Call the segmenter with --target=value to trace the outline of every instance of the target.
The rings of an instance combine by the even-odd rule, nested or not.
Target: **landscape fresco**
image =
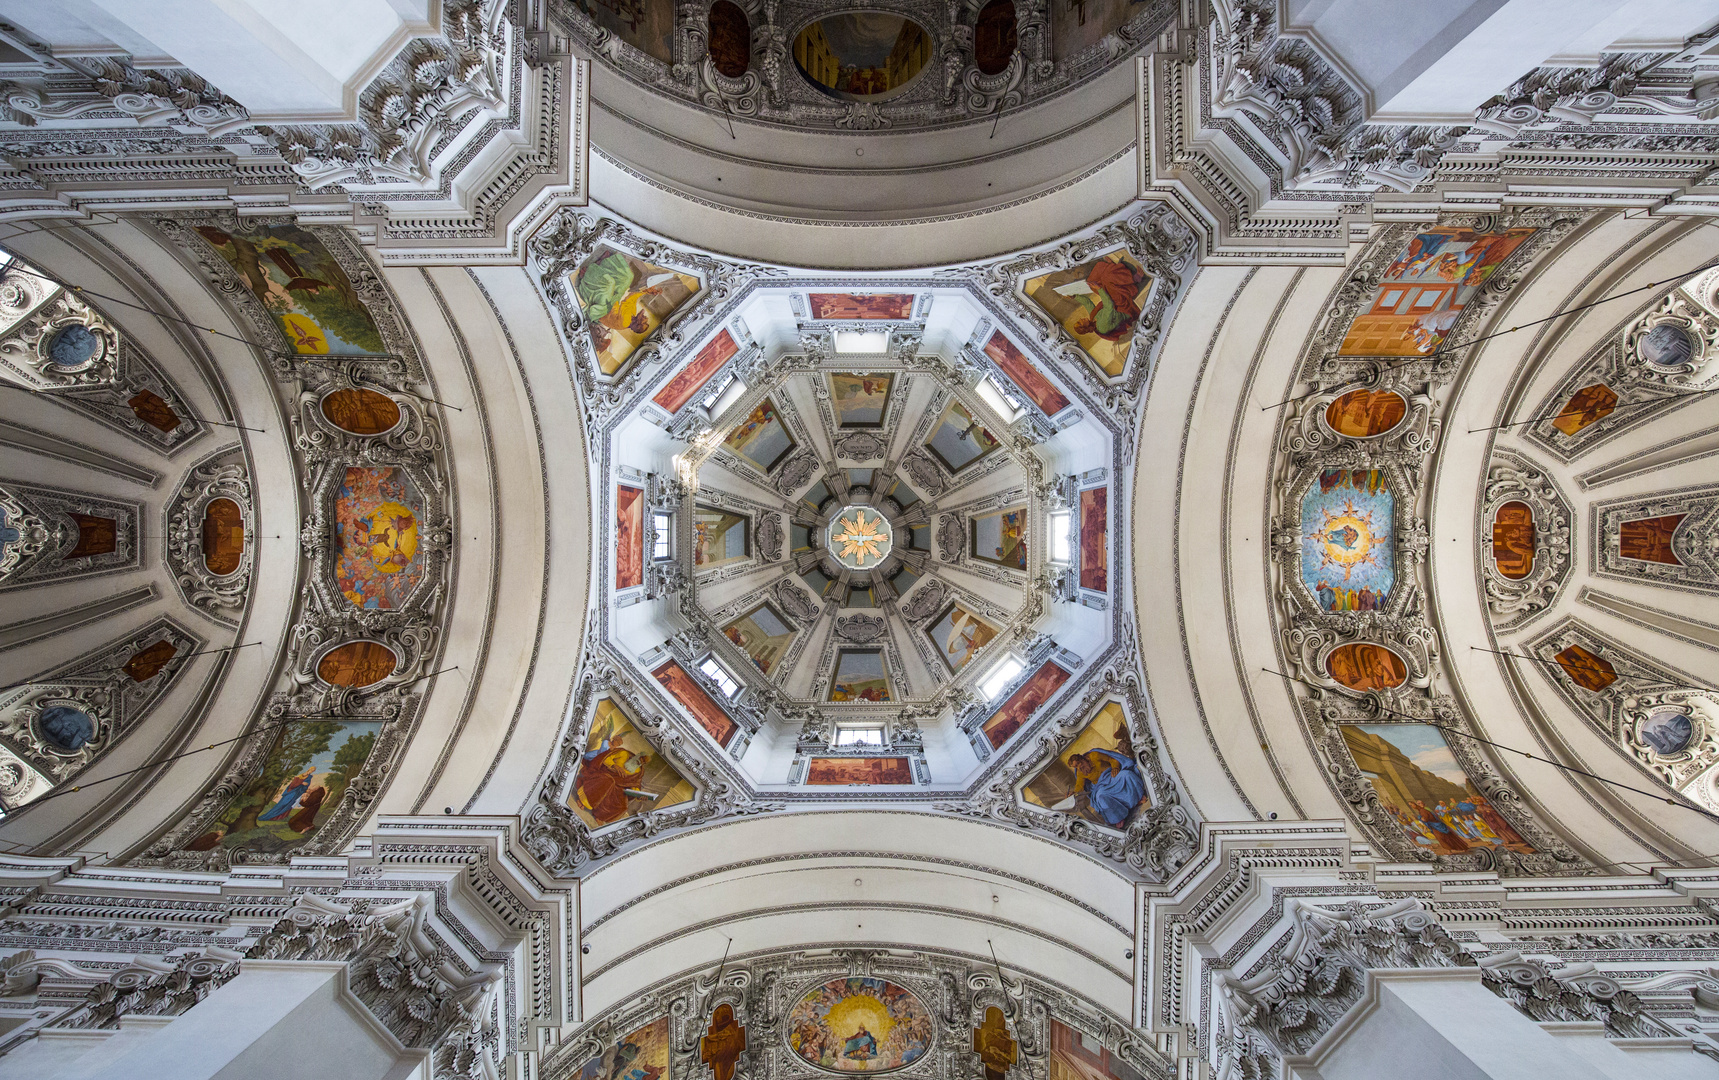
[[[956,672],[964,668],[985,645],[996,637],[998,630],[958,602],[947,607],[926,630],[944,661]]]
[[[1151,805],[1145,779],[1136,761],[1122,705],[1110,701],[1083,730],[1025,785],[1022,793],[1026,801],[1049,810],[1069,813],[1112,829],[1124,830],[1138,811]]]
[[[1048,1080],[1145,1080],[1144,1076],[1122,1059],[1105,1048],[1099,1039],[1070,1027],[1053,1018],[1049,1021],[1051,1042],[1048,1066]]]
[[[831,374],[828,379],[838,428],[881,428],[894,377],[888,373],[870,374]]]
[[[195,229],[234,268],[246,286],[272,316],[297,354],[328,354],[357,355],[385,353],[386,349],[374,320],[346,274],[320,240],[308,230],[295,225],[273,225],[229,232],[213,226],[200,226]]]
[[[725,626],[722,633],[748,655],[761,673],[769,675],[790,641],[795,631],[770,605],[766,604],[756,608]]]
[[[951,402],[925,444],[928,449],[952,472],[957,472],[995,451],[1000,445],[999,440],[976,421],[970,411],[958,402]]]
[[[908,758],[902,757],[840,757],[836,758],[812,758],[809,763],[806,783],[810,785],[911,785],[912,781]]]
[[[1394,583],[1393,495],[1383,470],[1324,470],[1302,499],[1300,576],[1323,612],[1383,610]]]
[[[615,531],[616,545],[616,589],[636,587],[643,583],[644,509],[643,489],[626,485],[618,485],[617,492]]]
[[[618,1039],[616,1043],[585,1063],[576,1075],[577,1080],[669,1080],[670,1048],[669,1019],[664,1016]]]
[[[796,1001],[785,1020],[789,1048],[806,1062],[828,1071],[874,1073],[890,1071],[913,1064],[932,1050],[935,1023],[925,1005],[908,989],[875,977],[850,976],[811,987]]]
[[[749,518],[726,510],[695,504],[693,546],[695,567],[709,569],[743,560],[750,555],[748,534]]]
[[[188,850],[207,851],[219,846],[273,853],[285,852],[310,840],[338,807],[352,780],[363,769],[383,725],[380,721],[308,720],[283,725],[258,777],[246,786],[211,824],[209,830],[186,845]]]
[[[767,398],[751,411],[747,418],[731,430],[724,440],[724,446],[767,474],[794,449],[796,444],[786,427],[774,402]]]
[[[598,701],[567,804],[589,828],[600,828],[649,811],[663,809],[692,800],[695,788],[642,736],[630,719],[611,699]]]
[[[974,558],[997,565],[1017,569],[1027,569],[1026,511],[1023,506],[994,513],[977,516],[972,519],[970,528],[971,554]]]
[[[1475,292],[1535,230],[1527,227],[1483,234],[1467,228],[1427,228],[1414,236],[1376,284],[1370,309],[1353,320],[1338,352],[1343,356],[1422,356],[1437,350]]]
[[[911,318],[915,294],[881,294],[871,295],[813,293],[808,296],[813,320],[905,320]]]
[[[738,352],[738,346],[729,332],[725,328],[709,342],[666,384],[653,397],[653,402],[672,414],[676,413],[701,390],[713,375]]]
[[[877,649],[843,649],[838,652],[828,698],[832,702],[889,702],[893,700],[890,682],[882,651]]]
[[[599,245],[573,276],[573,292],[582,312],[599,369],[606,375],[616,375],[639,346],[698,291],[701,285],[696,277],[651,264],[605,245]]]
[[[984,722],[981,731],[993,748],[999,748],[1034,715],[1070,677],[1070,673],[1055,663],[1047,661],[1013,692],[1003,705]]]
[[[365,610],[398,610],[424,577],[423,557],[419,549],[419,517],[422,499],[416,487],[401,469],[386,467],[348,467],[334,500],[335,538],[338,552],[333,570],[337,587],[353,606]]]
[[[1108,547],[1107,488],[1092,488],[1080,491],[1079,549],[1080,569],[1079,581],[1082,588],[1102,592],[1107,589],[1108,581],[1107,569]]]
[[[984,348],[985,352],[1023,393],[1029,399],[1048,417],[1054,416],[1068,406],[1069,402],[1007,337],[999,331],[993,333]]]
[[[1023,292],[1055,319],[1104,374],[1114,378],[1123,374],[1137,323],[1153,280],[1128,251],[1119,250],[1073,267],[1030,279],[1023,284]]]
[[[726,747],[737,731],[738,726],[721,707],[690,674],[675,661],[670,660],[653,670],[652,674],[710,735],[721,746]]]
[[[1529,855],[1535,851],[1477,790],[1452,753],[1441,731],[1426,724],[1403,723],[1374,725],[1341,724],[1342,735],[1355,763],[1403,832],[1419,849],[1439,855],[1462,853],[1476,847],[1503,848]]]

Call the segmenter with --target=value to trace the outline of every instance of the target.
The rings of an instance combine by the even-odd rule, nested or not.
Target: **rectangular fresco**
[[[274,319],[297,354],[378,354],[387,351],[373,318],[342,267],[315,234],[296,225],[275,225],[228,231],[212,226],[200,226],[195,230],[224,258]]]
[[[843,649],[838,651],[828,698],[830,702],[893,702],[891,683],[886,667],[883,652],[877,649]]]
[[[1393,495],[1383,470],[1324,469],[1302,500],[1302,528],[1301,578],[1324,612],[1383,610],[1394,582]]]
[[[605,375],[616,375],[639,346],[667,319],[697,293],[701,285],[696,277],[651,264],[605,245],[599,245],[574,274],[573,291],[584,317],[598,367]]]
[[[767,474],[797,446],[773,401],[767,398],[752,410],[747,419],[731,430],[724,441],[724,446]]]
[[[616,1043],[585,1063],[576,1075],[577,1080],[668,1080],[670,1065],[669,1018],[664,1016],[618,1039]]]
[[[1573,437],[1589,426],[1609,416],[1615,409],[1619,400],[1617,393],[1603,383],[1596,383],[1579,389],[1570,397],[1551,421],[1551,425],[1566,436]]]
[[[996,450],[1000,445],[999,440],[977,422],[969,410],[958,402],[951,402],[925,444],[951,472],[957,472]]]
[[[232,800],[204,834],[187,845],[187,850],[206,851],[218,846],[272,853],[285,852],[306,843],[339,807],[352,779],[360,773],[374,746],[382,725],[381,721],[311,720],[286,724],[281,729],[259,775]]]
[[[1099,1039],[1070,1027],[1054,1019],[1049,1020],[1051,1040],[1047,1080],[1146,1080],[1137,1070],[1107,1049]],[[1067,0],[1052,0],[1058,7]]]
[[[721,746],[726,747],[738,729],[737,725],[722,708],[689,673],[676,662],[670,659],[651,673],[710,735]]]
[[[667,383],[653,397],[653,402],[671,414],[676,413],[702,389],[714,374],[738,352],[738,346],[729,331],[724,329],[709,342]]]
[[[1094,488],[1081,491],[1079,501],[1079,581],[1082,588],[1102,592],[1107,589],[1108,579],[1107,488]]]
[[[1069,678],[1070,673],[1055,663],[1047,661],[1010,695],[1000,708],[983,723],[981,731],[994,749],[999,748],[1032,717]]]
[[[631,719],[609,698],[598,701],[567,804],[588,827],[597,829],[652,810],[660,810],[692,800],[695,789],[633,725]]]
[[[674,14],[675,6],[672,0],[572,0],[572,5],[600,26],[614,34],[622,41],[665,63],[673,63]]]
[[[1467,302],[1503,261],[1536,230],[1526,227],[1484,234],[1467,228],[1429,228],[1417,234],[1382,276],[1374,290],[1371,308],[1353,320],[1338,352],[1343,356],[1417,356],[1435,352],[1459,317]]]
[[[881,428],[892,387],[893,375],[886,373],[864,374],[844,374],[830,374],[829,380],[837,426],[844,428]]]
[[[1675,565],[1683,565],[1682,560],[1676,553],[1673,542],[1677,530],[1688,514],[1676,514],[1626,521],[1619,526],[1619,554],[1621,558]]]
[[[808,296],[813,320],[905,320],[910,318],[914,301],[914,294],[878,294],[870,295],[815,293]]]
[[[1123,830],[1140,810],[1151,806],[1145,780],[1135,759],[1122,705],[1113,701],[1105,706],[1068,745],[1023,787],[1023,796],[1028,802],[1050,810],[1069,813],[1112,829]]]
[[[996,637],[998,630],[958,602],[946,608],[926,630],[941,657],[957,673],[968,664],[983,646]]]
[[[912,785],[909,761],[906,757],[816,758],[810,759],[806,781],[807,785]]]
[[[723,633],[751,659],[760,672],[769,675],[789,643],[796,630],[768,604],[757,607],[723,627]]]
[[[1341,724],[1342,736],[1358,767],[1405,834],[1419,849],[1440,855],[1460,853],[1475,847],[1507,848],[1526,855],[1535,851],[1479,792],[1455,758],[1439,729],[1425,724],[1405,723],[1376,725]]]
[[[615,529],[616,555],[616,589],[624,589],[643,584],[644,502],[642,489],[626,485],[618,485],[617,492]]]
[[[1056,320],[1103,373],[1113,378],[1123,374],[1141,309],[1153,280],[1127,250],[1118,250],[1079,265],[1027,280],[1023,285],[1023,292]]]
[[[1024,570],[1027,566],[1026,511],[1023,506],[994,513],[976,516],[970,522],[970,553],[974,558],[1001,566]]]
[[[1069,402],[1008,338],[999,331],[992,334],[983,350],[1031,401],[1047,416],[1054,416],[1068,406]]]
[[[693,519],[694,528],[693,545],[695,567],[707,569],[742,561],[750,556],[748,520],[746,516],[726,510],[695,503]]]
[[[335,537],[337,552],[334,573],[337,586],[352,606],[365,610],[396,610],[403,606],[424,575],[423,556],[419,550],[418,519],[422,500],[416,488],[403,471],[394,467],[352,467],[347,468],[334,500]]]

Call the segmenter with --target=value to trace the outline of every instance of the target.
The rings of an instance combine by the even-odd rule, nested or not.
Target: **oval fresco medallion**
[[[215,498],[205,505],[202,526],[203,557],[207,570],[218,576],[227,576],[239,568],[244,550],[245,532],[242,513],[237,503],[228,498]]]
[[[51,364],[62,369],[72,369],[81,367],[89,363],[103,351],[104,344],[99,333],[84,325],[73,323],[60,328],[47,340],[45,352]]]
[[[423,558],[419,543],[419,519],[423,502],[417,488],[400,469],[392,467],[348,467],[335,499],[334,512],[338,554],[333,573],[340,592],[356,607],[367,610],[396,610],[403,606],[424,575]]]
[[[1400,424],[1407,413],[1407,402],[1402,396],[1392,391],[1378,391],[1358,389],[1347,392],[1332,401],[1325,407],[1325,419],[1328,426],[1339,435],[1356,438],[1368,438],[1386,434]]]
[[[851,11],[822,17],[801,29],[793,44],[793,57],[802,74],[816,87],[835,96],[853,99],[875,99],[889,96],[913,80],[931,59],[931,38],[919,24],[898,14],[869,11]]]
[[[909,1066],[929,1052],[933,1038],[933,1023],[928,1009],[910,989],[875,977],[837,978],[810,988],[791,1009],[786,1026],[788,1046],[805,1061],[824,1070],[841,1073],[884,1073]]]
[[[1674,706],[1662,706],[1651,711],[1639,727],[1639,741],[1653,749],[1658,755],[1667,756],[1685,752],[1693,739],[1695,730],[1693,717],[1687,710]]]
[[[1638,347],[1641,357],[1649,363],[1661,368],[1677,368],[1688,364],[1695,355],[1695,343],[1688,331],[1675,323],[1663,322],[1654,326],[1640,339]]]
[[[388,432],[398,425],[402,415],[398,404],[386,395],[365,388],[346,388],[331,392],[322,398],[320,408],[326,420],[339,429],[362,436],[372,436]]]
[[[751,47],[751,27],[745,12],[731,0],[715,0],[708,13],[708,50],[713,66],[725,78],[738,79],[745,75],[750,65]]]
[[[1402,658],[1392,650],[1384,646],[1366,642],[1353,642],[1336,647],[1326,658],[1327,671],[1331,678],[1347,688],[1361,692],[1388,690],[1402,685],[1408,679],[1407,667]]]
[[[1492,530],[1492,555],[1496,568],[1502,576],[1514,580],[1525,578],[1531,573],[1534,565],[1536,530],[1532,508],[1523,501],[1511,501],[1500,506],[1494,514]]]
[[[69,705],[50,705],[42,710],[38,717],[39,733],[50,749],[65,753],[75,753],[95,737],[96,723],[86,712]]]
[[[1018,48],[1018,35],[1016,9],[1013,0],[991,0],[979,10],[974,29],[974,47],[975,65],[982,75],[999,75],[1007,68]]]
[[[329,685],[356,689],[371,685],[388,677],[397,668],[398,660],[393,651],[379,642],[360,640],[340,645],[322,656],[317,666],[317,676]]]

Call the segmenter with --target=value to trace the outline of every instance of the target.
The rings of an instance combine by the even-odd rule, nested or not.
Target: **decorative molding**
[[[192,465],[166,510],[166,554],[177,590],[187,605],[234,629],[247,602],[258,540],[250,481],[242,452],[236,446],[215,452]],[[208,505],[217,499],[227,500],[238,508],[244,538],[237,566],[226,574],[217,574],[208,567],[204,523]]]
[[[1485,480],[1477,530],[1478,560],[1483,575],[1487,606],[1495,629],[1502,631],[1517,630],[1556,604],[1572,570],[1572,509],[1549,475],[1521,453],[1496,449]],[[1532,513],[1534,534],[1532,565],[1523,577],[1510,577],[1501,572],[1493,556],[1495,520],[1501,507],[1514,501],[1526,504]]]

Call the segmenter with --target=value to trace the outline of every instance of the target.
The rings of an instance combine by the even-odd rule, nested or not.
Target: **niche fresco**
[[[398,658],[394,652],[379,642],[360,640],[341,645],[323,655],[317,665],[317,675],[324,682],[332,686],[356,689],[372,685],[388,677],[397,668]]]
[[[1358,389],[1340,395],[1325,407],[1325,419],[1328,426],[1339,435],[1355,438],[1370,438],[1388,433],[1396,427],[1407,414],[1407,402],[1402,396],[1392,391],[1380,391]]]
[[[386,467],[348,467],[334,500],[334,511],[337,552],[334,574],[337,588],[353,606],[364,610],[399,610],[424,577],[424,566],[419,540],[419,524],[424,500],[402,468]]]
[[[880,703],[893,701],[892,688],[882,649],[840,649],[837,654],[834,672],[826,700],[833,702],[857,702]]]
[[[729,331],[724,329],[702,348],[691,361],[653,396],[653,402],[671,414],[676,413],[701,390],[713,375],[738,352],[738,346]]]
[[[1383,610],[1394,582],[1393,495],[1384,471],[1332,469],[1321,471],[1302,499],[1300,577],[1324,612]]]
[[[893,375],[886,373],[869,374],[830,374],[829,379],[831,400],[839,428],[881,429],[892,387]]]
[[[1139,811],[1150,806],[1147,784],[1134,755],[1123,709],[1119,702],[1110,702],[1042,769],[1026,783],[1022,793],[1027,802],[1046,809],[1070,814],[1112,829],[1124,830]]]
[[[615,528],[616,573],[615,588],[620,589],[635,587],[643,584],[644,507],[643,490],[633,486],[617,485]]]
[[[588,827],[596,829],[648,812],[686,803],[694,797],[694,787],[652,745],[614,701],[604,697],[597,704],[567,804]]]
[[[573,291],[583,313],[598,368],[604,375],[616,375],[645,340],[700,290],[698,278],[649,263],[605,245],[598,246],[574,274]]]
[[[769,675],[786,649],[795,631],[770,605],[764,603],[726,625],[723,629],[723,634],[750,658],[761,673]]]
[[[1054,416],[1068,406],[1069,402],[1008,338],[999,331],[993,333],[984,348],[985,352],[1021,391],[1030,400],[1048,417]],[[1010,4],[1010,20],[1014,12]]]
[[[912,785],[909,759],[901,757],[815,757],[810,759],[805,783],[809,785]]]
[[[998,630],[959,602],[950,605],[928,626],[926,631],[945,663],[955,672],[962,670],[984,646],[997,636]]]
[[[981,731],[994,750],[998,749],[1036,713],[1070,677],[1070,673],[1055,663],[1047,661],[1013,692],[1003,705],[984,722]]]
[[[654,669],[652,674],[710,735],[721,746],[726,747],[738,729],[737,725],[722,708],[678,662],[671,660]]]
[[[1492,527],[1492,556],[1498,572],[1506,578],[1517,580],[1527,577],[1534,567],[1536,529],[1532,508],[1525,502],[1514,500],[1499,507],[1494,515]]]
[[[201,532],[204,565],[211,573],[220,576],[232,575],[241,565],[246,539],[242,512],[237,503],[224,497],[210,500],[205,506]]]
[[[229,231],[212,226],[199,226],[195,229],[224,258],[276,322],[297,354],[376,355],[388,351],[373,319],[344,270],[318,237],[303,227],[284,224]]]
[[[1361,693],[1394,689],[1407,681],[1408,673],[1407,666],[1399,655],[1385,646],[1362,642],[1353,642],[1338,646],[1327,656],[1326,665],[1328,676],[1343,686]]]
[[[259,773],[211,824],[208,831],[184,845],[190,851],[241,847],[258,852],[281,853],[307,843],[340,806],[354,777],[360,774],[374,747],[383,725],[380,721],[306,720],[283,725]]]
[[[398,404],[386,395],[364,388],[344,388],[327,393],[320,402],[320,409],[325,419],[335,427],[353,434],[369,437],[385,433],[394,429],[401,421],[402,413]]]
[[[1018,507],[975,517],[970,521],[970,554],[978,560],[1014,569],[1027,569],[1026,508]]]
[[[793,58],[800,71],[813,85],[835,97],[874,99],[891,95],[911,82],[931,59],[931,39],[919,24],[896,13],[851,11],[824,17],[805,26],[793,41]]]
[[[981,8],[975,21],[974,34],[974,64],[982,75],[998,75],[1007,68],[1018,48],[1017,14],[1013,0],[991,0]]]
[[[967,408],[958,402],[950,402],[925,445],[950,472],[957,472],[996,451],[1000,445],[1000,441],[978,422]]]
[[[767,398],[754,408],[745,420],[730,431],[724,441],[724,446],[763,472],[768,473],[796,448],[796,444],[772,399]]]
[[[829,1071],[871,1073],[892,1071],[916,1063],[934,1047],[934,1024],[929,1010],[911,990],[876,977],[850,976],[809,987],[794,1004],[786,1018],[787,1046],[805,1062]]]
[[[750,66],[751,52],[751,26],[745,12],[731,0],[715,0],[707,15],[707,48],[713,66],[720,75],[733,80],[744,76]]]
[[[1377,725],[1345,724],[1339,727],[1355,764],[1403,833],[1418,849],[1436,855],[1457,854],[1475,848],[1503,848],[1523,854],[1534,854],[1535,850],[1480,793],[1453,754],[1439,729],[1425,724],[1401,723]]]
[[[748,518],[728,510],[695,504],[693,519],[694,526],[693,543],[695,567],[709,569],[742,561],[750,556]]]
[[[914,294],[871,294],[811,293],[808,297],[812,318],[818,320],[905,320],[910,319],[915,298]]]
[[[1353,320],[1338,352],[1343,356],[1422,356],[1437,350],[1471,298],[1504,261],[1536,231],[1530,227],[1487,233],[1456,227],[1426,229],[1416,234],[1384,273],[1374,290],[1371,308]]]
[[[1029,279],[1023,285],[1023,291],[1056,321],[1105,375],[1115,378],[1124,372],[1137,323],[1153,279],[1128,251],[1118,250],[1070,268]]]

